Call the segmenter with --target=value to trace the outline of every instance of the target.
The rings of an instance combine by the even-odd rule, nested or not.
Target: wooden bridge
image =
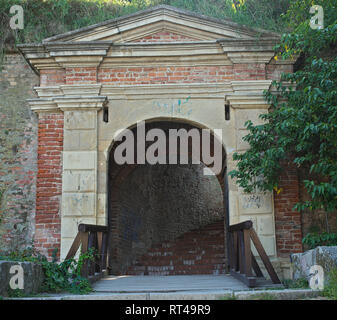
[[[234,278],[241,281],[245,285],[250,288],[254,288],[265,278],[255,257],[252,253],[251,243],[253,244],[273,284],[282,284],[274,269],[263,247],[255,230],[254,230],[252,221],[246,221],[229,227],[228,247],[229,255],[229,274]],[[94,259],[86,259],[81,271],[83,277],[89,278],[89,281],[94,282],[99,279],[108,274],[108,238],[108,226],[103,226],[80,224],[78,228],[78,233],[65,259],[74,258],[80,247],[82,255],[90,250],[95,252]],[[109,277],[105,279],[119,280],[119,282],[114,281],[112,285],[124,286],[129,286],[128,280],[124,280],[128,277]],[[214,283],[210,276],[207,286],[217,287],[220,279],[218,277]],[[154,277],[142,276],[142,281],[140,286],[145,286],[147,280],[153,280]],[[227,287],[231,282],[234,287],[235,282],[228,281],[228,275],[223,277],[227,282]],[[103,284],[97,287],[105,288],[103,291],[108,289]],[[172,277],[176,278],[181,276],[170,276],[165,278],[167,279]],[[200,285],[194,285],[190,285],[204,288]],[[175,282],[173,280],[173,287]]]

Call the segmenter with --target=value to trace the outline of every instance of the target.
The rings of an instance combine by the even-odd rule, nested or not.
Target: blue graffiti
[[[190,101],[191,97],[190,96],[185,99],[179,99],[175,102],[169,103],[163,103],[158,101],[154,101],[153,104],[153,109],[156,111],[160,111],[160,112],[168,114],[172,116],[177,115],[183,116],[187,116],[191,115],[193,111],[192,108],[189,108],[188,105]]]

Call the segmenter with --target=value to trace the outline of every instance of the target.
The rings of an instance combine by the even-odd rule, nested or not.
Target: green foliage
[[[234,293],[234,292],[231,294],[225,295],[225,296],[220,299],[222,300],[237,300],[237,298]]]
[[[328,277],[328,284],[324,287],[323,292],[323,296],[327,297],[331,299],[337,300],[337,269],[334,269],[330,271]]]
[[[9,21],[11,17],[10,10],[11,6],[20,4],[23,8],[24,12],[24,30],[13,30],[15,43],[38,42],[47,37],[115,18],[161,4],[166,4],[189,10],[209,16],[221,19],[229,18],[241,24],[278,31],[284,29],[285,25],[279,15],[289,7],[290,0],[283,0],[274,2],[266,0],[246,0],[241,6],[233,6],[238,1],[226,0],[214,0],[210,1],[202,0],[134,0],[130,1],[124,0],[21,0],[0,0],[0,39],[6,40],[11,33],[9,26]]]
[[[3,201],[5,190],[5,189],[0,187],[0,224],[2,220],[2,219],[3,211],[2,213],[3,207]],[[0,58],[0,66],[1,64],[1,56]]]
[[[238,169],[229,173],[232,177],[237,179],[238,184],[248,192],[258,189],[265,191],[275,190],[281,192],[279,185],[279,178],[283,169],[282,164],[291,164],[304,172],[307,178],[303,180],[304,186],[312,199],[297,204],[294,209],[301,210],[307,209],[311,210],[322,209],[326,212],[337,210],[337,59],[334,51],[337,44],[337,5],[336,0],[316,1],[315,4],[323,6],[325,14],[325,28],[321,30],[314,30],[309,27],[309,20],[303,20],[304,16],[308,17],[310,1],[304,1],[306,6],[299,0],[293,2],[286,16],[293,19],[295,25],[300,22],[292,33],[283,35],[281,42],[276,48],[279,55],[284,59],[291,58],[294,54],[301,55],[304,61],[302,69],[291,74],[284,74],[280,82],[274,81],[273,85],[279,94],[274,94],[270,92],[265,93],[267,101],[272,105],[272,112],[259,116],[266,122],[262,125],[254,125],[249,120],[246,124],[249,134],[243,139],[249,143],[251,148],[243,154],[236,153],[233,158],[238,162]],[[327,233],[329,228],[327,224]]]
[[[286,289],[308,289],[309,287],[309,283],[307,279],[305,278],[300,278],[295,280],[287,279],[283,281],[283,285],[284,285]]]
[[[81,271],[85,261],[93,261],[95,257],[94,249],[89,249],[88,252],[79,256],[78,260],[72,259],[65,260],[61,263],[57,263],[56,260],[57,248],[53,253],[53,257],[52,261],[48,261],[46,257],[38,253],[33,245],[32,247],[22,250],[11,252],[9,255],[0,257],[1,260],[20,261],[27,261],[36,263],[41,265],[43,269],[45,278],[41,288],[41,292],[55,293],[64,292],[70,292],[74,294],[86,294],[92,291],[89,281],[81,276]],[[13,296],[18,292],[12,292]]]
[[[26,296],[23,290],[19,289],[12,289],[9,287],[7,291],[8,293],[8,297],[13,298],[21,298]]]
[[[325,232],[321,233],[309,233],[303,238],[302,243],[308,245],[309,249],[313,249],[317,247],[318,246],[337,246],[337,233],[330,233]]]

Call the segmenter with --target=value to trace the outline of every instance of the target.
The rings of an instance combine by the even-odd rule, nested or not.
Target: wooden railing
[[[107,255],[108,233],[108,227],[106,226],[91,225],[85,224],[80,224],[78,228],[78,232],[68,253],[66,259],[74,258],[79,248],[81,247],[81,254],[87,253],[89,249],[94,248],[95,257],[94,261],[85,260],[81,271],[81,275],[93,281],[100,277],[107,268]]]
[[[271,279],[274,284],[279,284],[281,283],[265,251],[253,227],[252,221],[246,221],[229,227],[229,251],[230,271],[231,275],[244,282],[249,287],[255,287],[258,278],[263,278],[263,274],[251,250],[251,240],[254,245]],[[255,272],[255,276],[253,275],[253,271]]]

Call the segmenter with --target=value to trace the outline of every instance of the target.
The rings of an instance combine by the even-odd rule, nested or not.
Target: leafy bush
[[[295,27],[295,31],[283,35],[280,43],[276,48],[277,55],[285,59],[292,58],[296,55],[302,57],[301,69],[291,74],[283,74],[281,81],[274,81],[273,85],[278,93],[266,92],[266,100],[272,105],[272,112],[260,116],[265,122],[261,125],[254,125],[251,121],[247,121],[246,126],[249,132],[243,139],[250,144],[250,149],[243,153],[235,153],[233,159],[238,162],[237,169],[229,173],[246,192],[251,192],[255,189],[282,192],[279,179],[284,169],[284,163],[300,169],[304,176],[303,183],[311,199],[297,204],[294,209],[301,211],[306,210],[322,210],[326,213],[337,210],[337,59],[336,55],[337,41],[337,0],[317,0],[314,4],[323,6],[325,14],[325,29],[311,29],[309,24],[310,20],[310,15],[309,11],[312,1],[294,0],[286,16],[290,21],[290,26]],[[328,219],[326,215],[326,231],[329,232]]]
[[[221,19],[230,18],[241,24],[279,31],[284,28],[284,24],[280,18],[280,14],[286,11],[291,0],[272,1],[266,0],[248,0],[242,1],[240,6],[234,4],[238,1],[226,0],[214,0],[210,1],[202,0],[133,0],[131,1],[123,0],[22,0],[0,0],[0,39],[6,39],[10,34],[9,21],[11,16],[10,11],[11,6],[20,4],[23,8],[24,12],[24,30],[15,30],[14,35],[16,43],[37,42],[47,37],[90,25],[136,12],[137,11],[161,4],[166,4],[185,9],[209,16]]]
[[[330,233],[325,232],[321,233],[309,233],[303,238],[302,243],[308,245],[309,249],[313,249],[317,247],[318,246],[337,246],[337,233]]]
[[[337,269],[333,269],[335,270],[330,271],[328,277],[328,285],[325,286],[323,290],[323,296],[325,296],[332,299],[337,300]]]
[[[285,280],[283,281],[283,285],[288,289],[305,289],[309,288],[309,283],[307,279],[305,278],[299,278],[301,279],[291,280]]]
[[[12,252],[9,255],[0,257],[1,260],[20,261],[27,261],[36,263],[42,266],[45,278],[41,288],[41,292],[57,293],[62,292],[70,292],[74,294],[85,294],[90,293],[92,289],[88,279],[82,277],[81,272],[83,265],[86,260],[93,261],[95,257],[95,253],[93,249],[91,249],[86,253],[80,255],[78,260],[72,259],[67,259],[60,263],[56,263],[56,258],[57,250],[54,250],[52,261],[48,261],[46,257],[37,252],[33,245],[32,247],[23,250]],[[18,296],[19,292],[11,292],[12,296]]]

